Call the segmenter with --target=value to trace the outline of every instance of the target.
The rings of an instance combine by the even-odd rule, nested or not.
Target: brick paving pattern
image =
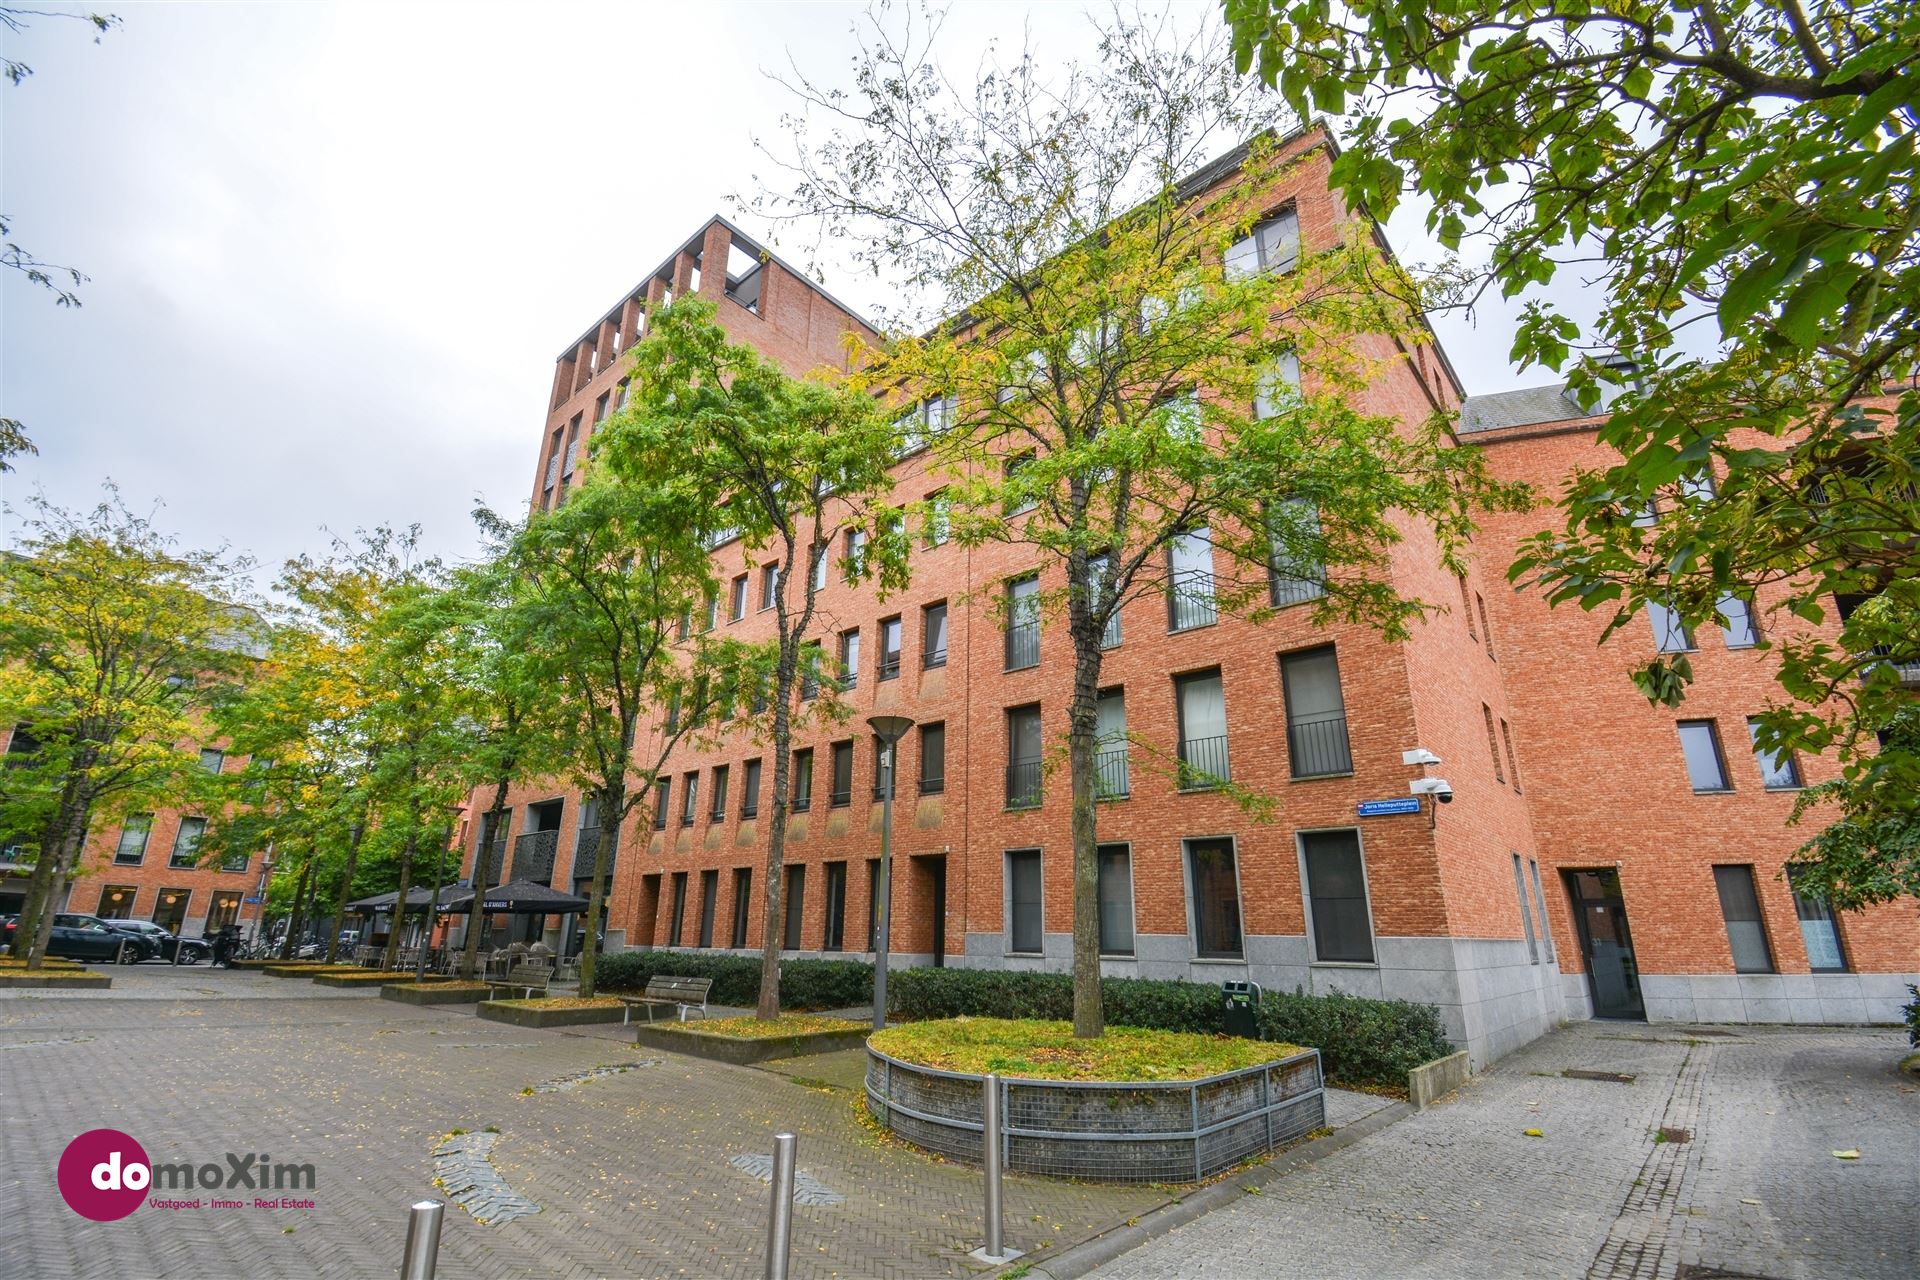
[[[1670,1027],[1585,1022],[1553,1034],[1504,1059],[1449,1100],[1122,1256],[1095,1273],[1104,1280],[1161,1280],[1174,1277],[1674,1277],[1686,1274],[1791,1280],[1839,1277],[1910,1279],[1920,1268],[1920,1088],[1896,1072],[1905,1037],[1889,1030],[1744,1028],[1734,1036]],[[1566,1069],[1631,1073],[1631,1085],[1562,1077]],[[1691,1130],[1686,1141],[1655,1142],[1662,1127]],[[1861,1150],[1858,1161],[1836,1160],[1833,1150]]]

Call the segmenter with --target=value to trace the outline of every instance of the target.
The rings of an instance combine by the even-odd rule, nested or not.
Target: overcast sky
[[[65,506],[91,505],[110,476],[139,509],[163,500],[160,523],[194,545],[233,544],[272,566],[298,551],[324,549],[327,529],[421,522],[430,551],[460,558],[476,545],[468,513],[476,497],[513,510],[529,488],[555,356],[767,165],[752,146],[793,103],[763,72],[795,62],[818,80],[844,76],[861,4],[718,4],[379,5],[118,5],[124,24],[94,43],[81,23],[40,19],[4,51],[35,69],[22,87],[0,83],[0,201],[18,242],[42,258],[87,271],[83,308],[62,310],[11,270],[0,281],[0,414],[23,420],[41,452],[0,481],[0,495],[16,507],[36,484]],[[1077,4],[959,3],[945,30],[949,69],[972,67],[990,39],[1018,46],[1026,27],[1049,57],[1092,56],[1090,26]],[[1545,380],[1509,369],[1510,318],[1483,311],[1476,328],[1442,319],[1442,341],[1472,393]],[[1404,259],[1436,260],[1414,214],[1402,213],[1388,231]],[[824,284],[856,306],[866,303],[865,281],[828,270]]]

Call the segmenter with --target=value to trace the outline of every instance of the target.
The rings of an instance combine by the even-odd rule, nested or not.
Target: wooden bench
[[[661,1006],[677,1006],[680,1021],[685,1022],[689,1010],[696,1010],[703,1018],[707,1016],[708,994],[713,980],[706,978],[678,977],[661,975],[651,978],[642,996],[618,996],[625,1007],[623,1014],[623,1025],[627,1024],[633,1007],[645,1007],[648,1011],[648,1021],[654,1021],[654,1008]]]
[[[502,978],[487,980],[491,997],[494,990],[502,989],[526,992],[525,998],[531,998],[535,990],[543,996],[548,994],[553,975],[552,967],[532,965],[513,966]]]

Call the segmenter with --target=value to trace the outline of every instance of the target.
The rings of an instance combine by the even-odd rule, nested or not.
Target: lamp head
[[[877,737],[888,746],[895,744],[913,727],[914,721],[909,717],[893,715],[877,715],[868,718],[867,722]]]

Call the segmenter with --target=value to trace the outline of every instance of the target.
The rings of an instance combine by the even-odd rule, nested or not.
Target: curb
[[[1248,1188],[1263,1188],[1416,1113],[1410,1104],[1398,1101],[1322,1138],[1287,1151],[1244,1175],[1232,1176],[1141,1216],[1134,1225],[1123,1224],[1066,1249],[1037,1264],[1025,1273],[1029,1280],[1077,1280],[1127,1252],[1207,1214],[1244,1198]]]

